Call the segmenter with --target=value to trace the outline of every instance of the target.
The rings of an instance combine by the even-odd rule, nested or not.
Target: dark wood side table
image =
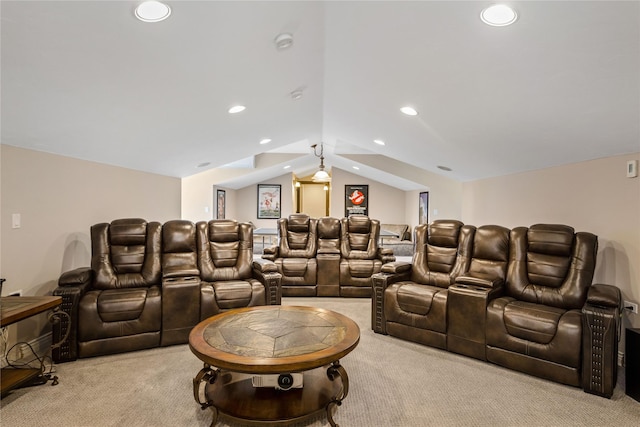
[[[52,309],[56,309],[62,302],[62,298],[58,296],[28,296],[24,297],[4,297],[0,298],[0,326],[4,327]],[[2,397],[11,390],[31,383],[39,377],[43,377],[43,373],[41,369],[37,368],[12,368],[8,367],[1,370],[0,385]],[[42,383],[46,382],[49,379],[44,379]]]
[[[332,418],[332,409],[340,405],[348,393],[349,383],[347,374],[339,359],[351,352],[359,342],[359,328],[355,322],[344,315],[315,307],[281,306],[260,306],[231,310],[203,321],[190,332],[189,343],[191,351],[206,364],[193,381],[195,399],[203,409],[210,407],[213,412],[212,427],[216,424],[219,414],[248,425],[262,424],[281,425],[301,420],[320,412],[326,412],[329,423],[334,427],[338,426]],[[304,378],[302,388],[282,390],[252,386],[252,375],[302,373]]]

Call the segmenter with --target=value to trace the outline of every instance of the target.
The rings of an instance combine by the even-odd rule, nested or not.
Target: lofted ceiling
[[[174,177],[185,177],[214,168],[233,166],[237,173],[224,185],[236,189],[292,171],[300,176],[313,173],[319,162],[309,146],[323,142],[326,164],[407,190],[421,188],[403,171],[419,169],[466,181],[640,151],[640,1],[510,1],[520,16],[516,23],[507,27],[490,27],[478,18],[487,1],[165,1],[173,8],[170,18],[160,23],[142,23],[133,16],[136,1],[1,1],[1,25],[2,143]],[[278,52],[273,39],[283,31],[294,35],[294,47]],[[420,114],[412,118],[398,111],[403,106],[412,105]],[[237,103],[248,107],[242,113],[231,115],[226,110]],[[291,99],[294,90],[302,90],[301,99]],[[373,143],[374,138],[386,141],[384,147]]]

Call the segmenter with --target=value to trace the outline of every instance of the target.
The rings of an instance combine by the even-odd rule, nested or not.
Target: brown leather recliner
[[[203,221],[197,223],[198,266],[201,280],[201,291],[200,318],[204,319],[226,310],[236,308],[269,304],[279,304],[281,299],[279,283],[280,275],[276,273],[275,265],[265,260],[253,260],[253,229],[250,223],[239,223],[234,220],[212,220],[207,222]]]
[[[278,271],[282,276],[282,292],[284,296],[315,296],[317,284],[317,263],[316,259],[317,237],[317,220],[312,218],[305,214],[297,213],[277,221],[279,242],[277,246],[265,249],[263,258],[271,260],[276,264]]]
[[[384,265],[381,273],[373,276],[374,290],[372,316],[372,326],[375,332],[392,335],[404,339],[440,348],[446,348],[448,286],[454,283],[456,277],[468,270],[471,258],[471,246],[475,231],[473,226],[465,226],[462,222],[454,220],[435,220],[430,225],[424,224],[415,227],[415,250],[411,264],[404,262],[393,262]]]
[[[147,222],[142,219],[122,219],[106,223],[97,224],[91,227],[92,254],[91,269],[94,275],[94,279],[79,300],[78,312],[75,321],[77,328],[77,351],[80,358],[156,347],[160,344],[161,328],[161,265],[160,261],[161,239],[161,224],[157,222]],[[60,279],[61,285],[65,285],[65,276]]]
[[[363,215],[353,215],[341,219],[341,239],[340,284],[340,295],[348,297],[372,297],[372,283],[371,276],[379,272],[383,264],[383,253],[378,245],[380,234],[380,221]]]
[[[610,396],[615,385],[617,342],[615,330],[607,342],[595,343],[597,360],[593,361],[594,349],[584,346],[585,342],[591,343],[593,334],[582,312],[587,308],[601,305],[605,311],[607,306],[614,309],[619,300],[619,289],[605,285],[592,285],[597,253],[597,237],[591,233],[581,232],[575,233],[573,228],[563,225],[538,224],[527,228],[521,227],[511,230],[511,247],[510,264],[505,286],[505,296],[494,300],[488,305],[486,334],[487,346],[487,359],[493,363],[565,384],[580,386],[585,378],[584,391]],[[606,337],[605,325],[601,323],[596,333]],[[615,328],[615,318],[607,328]]]

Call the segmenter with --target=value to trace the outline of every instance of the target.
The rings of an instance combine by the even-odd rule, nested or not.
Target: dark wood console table
[[[25,297],[4,297],[0,298],[0,314],[1,312],[0,326],[4,327],[52,309],[56,309],[62,302],[62,298],[58,296],[29,296]],[[1,395],[3,396],[12,389],[28,384],[44,374],[40,368],[14,368],[8,367],[2,369],[0,380]]]

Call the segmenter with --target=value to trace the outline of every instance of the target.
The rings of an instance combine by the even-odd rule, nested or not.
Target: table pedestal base
[[[341,405],[348,393],[348,377],[344,368],[337,361],[325,368],[319,368],[303,372],[304,379],[302,388],[286,390],[277,390],[273,388],[256,388],[252,386],[251,375],[234,373],[215,368],[206,364],[193,380],[194,398],[202,409],[211,408],[213,415],[211,426],[216,426],[219,414],[249,425],[284,425],[314,416],[324,411],[332,427],[339,427],[332,418],[336,407]]]

